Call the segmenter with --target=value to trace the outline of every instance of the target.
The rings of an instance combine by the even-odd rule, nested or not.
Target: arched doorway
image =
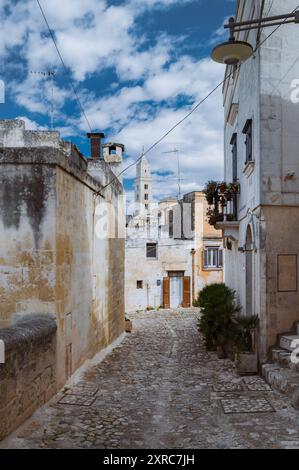
[[[250,225],[248,225],[246,235],[246,316],[254,315],[253,314],[253,259],[253,241],[252,230]]]

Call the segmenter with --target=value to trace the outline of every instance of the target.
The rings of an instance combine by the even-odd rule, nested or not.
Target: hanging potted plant
[[[225,182],[221,182],[219,185],[219,190],[221,194],[225,194],[227,190],[227,183]]]
[[[206,197],[206,199],[209,205],[211,205],[215,203],[215,198],[217,195],[217,191],[218,183],[215,181],[209,181],[206,186],[206,187],[203,191]]]
[[[239,194],[240,192],[240,183],[231,183],[227,185],[227,189],[232,195],[236,194]]]
[[[247,317],[243,316],[238,316],[236,320],[237,324],[238,338],[236,342],[237,350],[235,356],[235,360],[237,371],[240,375],[253,375],[258,373],[258,358],[255,345],[255,341],[256,331],[259,321],[259,319],[257,315]]]

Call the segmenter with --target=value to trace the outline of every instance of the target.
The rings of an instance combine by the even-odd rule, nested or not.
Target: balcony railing
[[[232,183],[209,181],[204,191],[209,207],[207,213],[207,215],[210,225],[214,226],[222,222],[236,222],[238,219],[238,196],[240,192],[240,187],[239,183]]]

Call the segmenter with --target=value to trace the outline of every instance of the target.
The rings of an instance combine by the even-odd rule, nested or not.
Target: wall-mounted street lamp
[[[254,52],[252,45],[250,43],[236,40],[235,35],[236,33],[255,29],[262,27],[269,27],[283,24],[294,23],[299,23],[299,11],[297,11],[292,13],[264,18],[258,18],[241,22],[236,22],[234,17],[231,17],[228,24],[224,25],[224,28],[230,30],[230,36],[228,41],[218,45],[213,50],[211,56],[214,61],[228,65],[236,65],[244,62],[252,56]]]

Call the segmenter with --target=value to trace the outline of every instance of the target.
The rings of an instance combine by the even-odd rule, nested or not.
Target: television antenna
[[[163,154],[176,154],[177,158],[177,170],[178,192],[178,200],[181,199],[181,184],[182,180],[181,177],[180,158],[180,153],[179,149],[175,148],[175,149],[171,151],[163,152]]]
[[[47,71],[30,71],[31,74],[43,76],[45,79],[50,80],[51,84],[51,98],[50,117],[51,128],[53,131],[54,125],[54,79],[56,75],[55,71],[49,70]]]

